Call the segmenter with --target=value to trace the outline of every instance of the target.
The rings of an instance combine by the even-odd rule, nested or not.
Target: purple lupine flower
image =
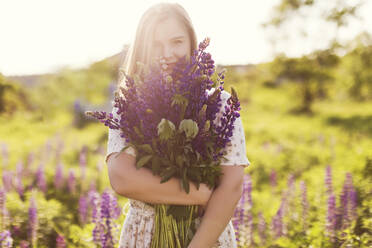
[[[16,165],[16,177],[22,180],[22,179],[24,175],[24,168],[23,163],[22,161],[18,161]]]
[[[327,235],[333,243],[335,237],[336,225],[336,212],[335,214],[336,208],[335,195],[332,193],[331,193],[328,198],[328,205],[326,223],[326,229]]]
[[[114,237],[112,233],[113,226],[112,222],[113,212],[112,206],[110,193],[108,191],[104,191],[102,194],[101,199],[101,208],[100,210],[102,221],[104,221],[105,227],[105,231],[101,237],[101,243],[102,247],[113,247],[115,243]]]
[[[12,229],[11,233],[15,235],[13,236],[16,236],[21,235],[22,229],[21,231],[21,226],[19,225],[14,225],[12,228]]]
[[[66,242],[63,235],[59,234],[58,233],[56,240],[56,247],[59,248],[65,248],[66,246]]]
[[[258,214],[258,231],[262,246],[265,243],[266,239],[266,227],[267,225],[265,220],[261,211]]]
[[[251,246],[253,243],[253,216],[251,212],[252,211],[247,211],[246,222],[247,222],[245,226],[247,230],[245,232],[246,237],[245,242],[247,246]]]
[[[74,171],[70,168],[69,172],[68,181],[68,188],[70,193],[74,194],[76,191],[76,179]]]
[[[8,222],[8,212],[6,206],[6,192],[4,188],[0,188],[0,215],[2,226],[0,226],[0,230],[4,230],[7,226]]]
[[[354,188],[352,189],[351,189],[349,193],[350,209],[351,215],[350,213],[351,219],[351,220],[355,220],[357,217],[357,192]]]
[[[277,172],[273,169],[272,168],[270,175],[270,184],[273,189],[277,186]]]
[[[41,163],[38,168],[36,174],[37,185],[40,190],[45,193],[47,192],[47,185],[45,176],[44,165],[45,164]]]
[[[340,211],[342,215],[342,221],[341,228],[344,229],[350,226],[351,223],[356,215],[356,196],[352,180],[352,176],[350,172],[349,171],[346,175],[345,181],[344,183],[342,192],[340,198],[341,205],[340,206]]]
[[[8,192],[13,188],[13,172],[9,171],[3,171],[3,175],[2,177],[4,188],[5,191]]]
[[[37,237],[38,221],[37,210],[36,201],[33,193],[30,200],[30,206],[28,211],[29,223],[29,238],[31,242],[32,246],[32,247],[36,247]]]
[[[65,180],[63,174],[63,165],[61,161],[59,161],[56,169],[54,180],[54,184],[56,189],[60,189],[64,186],[64,182]]]
[[[11,236],[11,234],[9,230],[5,230],[1,232],[0,233],[0,247],[9,248],[13,247],[13,240]]]
[[[84,225],[87,221],[87,212],[88,206],[87,197],[83,195],[82,195],[79,200],[79,219],[81,224]]]
[[[24,186],[22,180],[18,177],[16,177],[15,180],[15,186],[16,190],[22,200],[24,197]]]
[[[301,194],[301,198],[302,214],[303,230],[306,230],[307,228],[307,218],[309,205],[307,197],[307,189],[306,185],[304,181],[301,181],[300,184]]]
[[[30,243],[26,240],[22,240],[20,243],[20,248],[29,248],[30,247]]]
[[[92,232],[93,240],[95,243],[100,244],[102,234],[104,231],[104,226],[101,220],[100,207],[100,195],[96,192],[93,191],[88,193],[88,196],[90,204],[92,207],[92,221],[95,225],[95,226]]]
[[[333,192],[332,181],[332,170],[330,165],[329,164],[326,168],[325,179],[326,192],[328,196]]]
[[[283,212],[284,206],[283,202],[282,202],[275,216],[274,216],[272,220],[271,227],[273,231],[274,236],[275,238],[279,238],[279,237],[283,236]]]
[[[96,224],[93,230],[93,239],[95,242],[103,247],[113,247],[117,240],[117,237],[119,230],[118,226],[113,223],[113,220],[119,218],[121,211],[120,207],[118,207],[116,199],[109,191],[110,190],[105,190],[100,198],[97,198],[97,194],[92,191],[89,195],[90,200],[94,202],[93,217],[93,222]]]

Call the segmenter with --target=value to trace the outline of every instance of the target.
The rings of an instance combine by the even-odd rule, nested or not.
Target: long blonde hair
[[[197,39],[195,31],[190,18],[185,9],[179,3],[158,3],[149,8],[142,16],[140,20],[137,28],[134,42],[130,46],[128,51],[126,54],[124,62],[119,66],[118,87],[125,87],[124,80],[125,78],[122,72],[123,71],[129,76],[133,76],[137,71],[137,62],[143,62],[146,66],[150,61],[150,44],[152,44],[153,35],[156,25],[167,18],[173,17],[184,25],[189,35],[191,45],[190,56],[197,47]]]

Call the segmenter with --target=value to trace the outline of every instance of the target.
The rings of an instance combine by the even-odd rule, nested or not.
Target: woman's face
[[[181,23],[174,18],[167,18],[167,19],[159,23],[156,27],[154,31],[154,38],[152,46],[152,58],[159,59],[163,58],[163,63],[167,64],[164,68],[167,72],[171,71],[178,59],[179,59],[186,55],[187,60],[190,56],[191,44],[190,38],[186,29]]]

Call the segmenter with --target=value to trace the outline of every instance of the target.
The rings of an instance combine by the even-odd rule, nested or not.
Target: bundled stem
[[[195,220],[197,216],[199,206],[195,205],[182,206],[183,213],[186,213],[186,218],[180,218],[174,217],[176,216],[169,212],[169,208],[173,205],[160,204],[154,205],[155,211],[155,221],[154,234],[151,243],[151,248],[167,247],[170,248],[180,248],[187,247],[191,240],[196,230],[195,225]]]

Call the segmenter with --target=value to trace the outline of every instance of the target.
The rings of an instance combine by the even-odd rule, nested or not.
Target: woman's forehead
[[[160,22],[156,26],[154,30],[154,40],[155,42],[159,42],[165,40],[169,40],[187,38],[188,34],[186,28],[179,21],[174,18],[169,18],[165,20]]]

